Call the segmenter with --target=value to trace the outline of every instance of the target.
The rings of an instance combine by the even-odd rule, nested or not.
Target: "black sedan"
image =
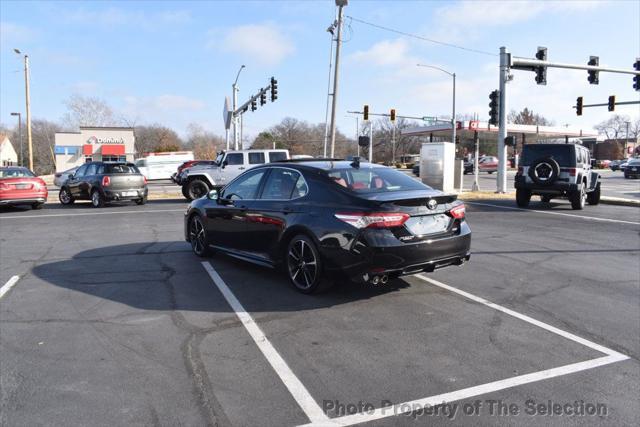
[[[377,285],[385,283],[391,278],[462,264],[470,258],[471,231],[465,219],[465,206],[456,197],[433,189],[402,173],[387,167],[365,163],[342,161],[309,161],[273,163],[246,171],[218,192],[213,189],[208,195],[191,203],[185,217],[185,237],[196,255],[205,256],[216,250],[251,262],[270,267],[283,267],[293,285],[302,293],[312,293],[328,286],[338,277]]]
[[[640,159],[633,159],[629,160],[625,169],[624,170],[624,178],[628,179],[629,178],[638,178],[640,175]]]

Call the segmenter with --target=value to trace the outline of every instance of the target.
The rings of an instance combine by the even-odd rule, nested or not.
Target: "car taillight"
[[[576,176],[576,168],[569,168],[568,171],[570,176]]]
[[[147,180],[146,176],[143,175],[143,181],[145,185],[147,184]]]
[[[104,176],[102,179],[102,185],[103,187],[107,187],[110,186],[110,177],[108,176]]]
[[[401,226],[408,220],[410,216],[404,213],[392,213],[385,212],[381,213],[339,213],[335,214],[335,217],[359,229],[366,228],[388,228]]]
[[[4,183],[0,183],[0,190],[8,190],[10,189],[9,185],[8,185]]]
[[[461,205],[456,206],[448,211],[449,215],[456,219],[461,219],[465,218],[466,209],[464,204],[459,204]]]

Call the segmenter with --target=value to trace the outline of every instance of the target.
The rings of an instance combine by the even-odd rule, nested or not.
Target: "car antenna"
[[[355,168],[359,168],[360,166],[360,158],[359,156],[355,156],[352,161],[351,166]]]

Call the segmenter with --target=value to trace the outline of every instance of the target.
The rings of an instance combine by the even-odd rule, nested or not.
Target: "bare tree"
[[[66,101],[67,111],[62,119],[63,125],[69,129],[77,130],[80,126],[119,126],[124,125],[122,118],[116,116],[111,107],[103,100],[97,97],[87,97],[75,94]]]
[[[177,151],[182,150],[184,146],[183,142],[174,130],[159,124],[153,124],[148,126],[139,126],[134,129],[135,137],[135,146],[137,154],[142,154],[152,152],[160,152]]]
[[[534,113],[534,110],[529,110],[526,106],[522,111],[518,112],[516,110],[512,110],[508,115],[507,121],[514,124],[535,125],[550,126],[554,124],[554,122],[545,118],[541,115]]]
[[[217,153],[223,149],[225,145],[225,140],[221,137],[205,130],[202,126],[194,123],[188,125],[188,135],[185,147],[193,151],[196,159],[215,159]]]
[[[630,117],[616,114],[611,117],[611,118],[596,125],[594,127],[601,135],[605,135],[606,139],[622,139],[626,138],[627,122],[631,122]],[[632,135],[636,137],[640,134],[640,119],[637,119],[629,124],[629,131],[630,139]]]

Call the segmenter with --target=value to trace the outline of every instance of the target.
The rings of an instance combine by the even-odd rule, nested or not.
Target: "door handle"
[[[243,170],[246,168],[244,167],[239,167],[239,170]]]

